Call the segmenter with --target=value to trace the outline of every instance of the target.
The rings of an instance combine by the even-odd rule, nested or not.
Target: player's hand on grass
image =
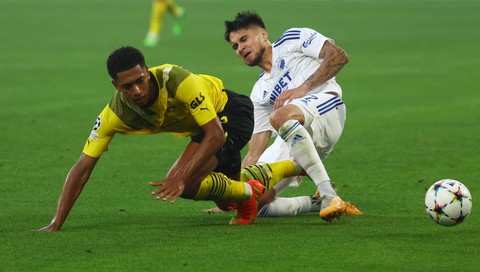
[[[211,208],[202,210],[202,211],[210,214],[213,213],[218,213],[229,212],[231,211],[227,211],[223,210],[218,207],[213,207],[215,208]]]
[[[171,179],[165,179],[155,182],[150,182],[151,187],[152,186],[160,186],[160,188],[153,191],[151,195],[156,195],[156,199],[159,200],[168,201],[166,200],[173,199],[169,202],[174,203],[175,203],[178,198],[183,193],[185,185],[180,181],[176,181]]]

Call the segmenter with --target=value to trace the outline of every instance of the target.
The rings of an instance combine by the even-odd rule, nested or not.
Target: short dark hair
[[[224,37],[227,42],[230,42],[230,33],[236,31],[240,29],[247,28],[253,25],[258,26],[264,29],[266,29],[265,25],[261,17],[254,11],[245,11],[241,12],[238,12],[234,20],[232,21],[225,21],[225,24],[226,30],[224,34]]]
[[[117,73],[128,70],[136,66],[136,65],[140,65],[141,68],[145,67],[145,60],[143,54],[137,49],[133,47],[129,46],[124,46],[113,51],[109,56],[107,60],[107,68],[108,72],[112,79],[117,80]]]

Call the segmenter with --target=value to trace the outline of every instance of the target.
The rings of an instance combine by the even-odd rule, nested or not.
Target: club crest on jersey
[[[317,35],[316,31],[315,33],[313,33],[309,36],[307,40],[303,42],[302,46],[305,48],[307,48],[313,41],[316,37]]]
[[[283,59],[281,59],[278,64],[278,68],[281,72],[285,67],[286,65],[286,61]]]

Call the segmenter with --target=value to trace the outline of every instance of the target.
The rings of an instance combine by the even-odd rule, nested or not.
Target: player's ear
[[[145,66],[146,77],[149,81],[150,77],[150,74],[148,70],[148,66],[146,64]]]
[[[111,82],[114,86],[116,90],[117,89],[118,92],[119,90],[118,85],[114,79],[113,80],[112,78]]]
[[[261,34],[264,40],[267,41],[268,41],[268,33],[265,28],[260,28]]]

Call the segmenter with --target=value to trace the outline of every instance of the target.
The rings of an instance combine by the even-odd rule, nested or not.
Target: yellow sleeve
[[[208,92],[198,76],[192,74],[186,78],[178,87],[175,98],[178,101],[185,104],[198,125],[201,126],[212,120],[217,116],[216,111]]]
[[[123,124],[120,120],[111,110],[108,105],[107,105],[100,114],[97,118],[92,130],[84,146],[83,153],[90,156],[95,157],[100,157],[102,153],[108,151],[108,146],[111,141],[116,133],[117,132],[115,128],[116,127]]]

